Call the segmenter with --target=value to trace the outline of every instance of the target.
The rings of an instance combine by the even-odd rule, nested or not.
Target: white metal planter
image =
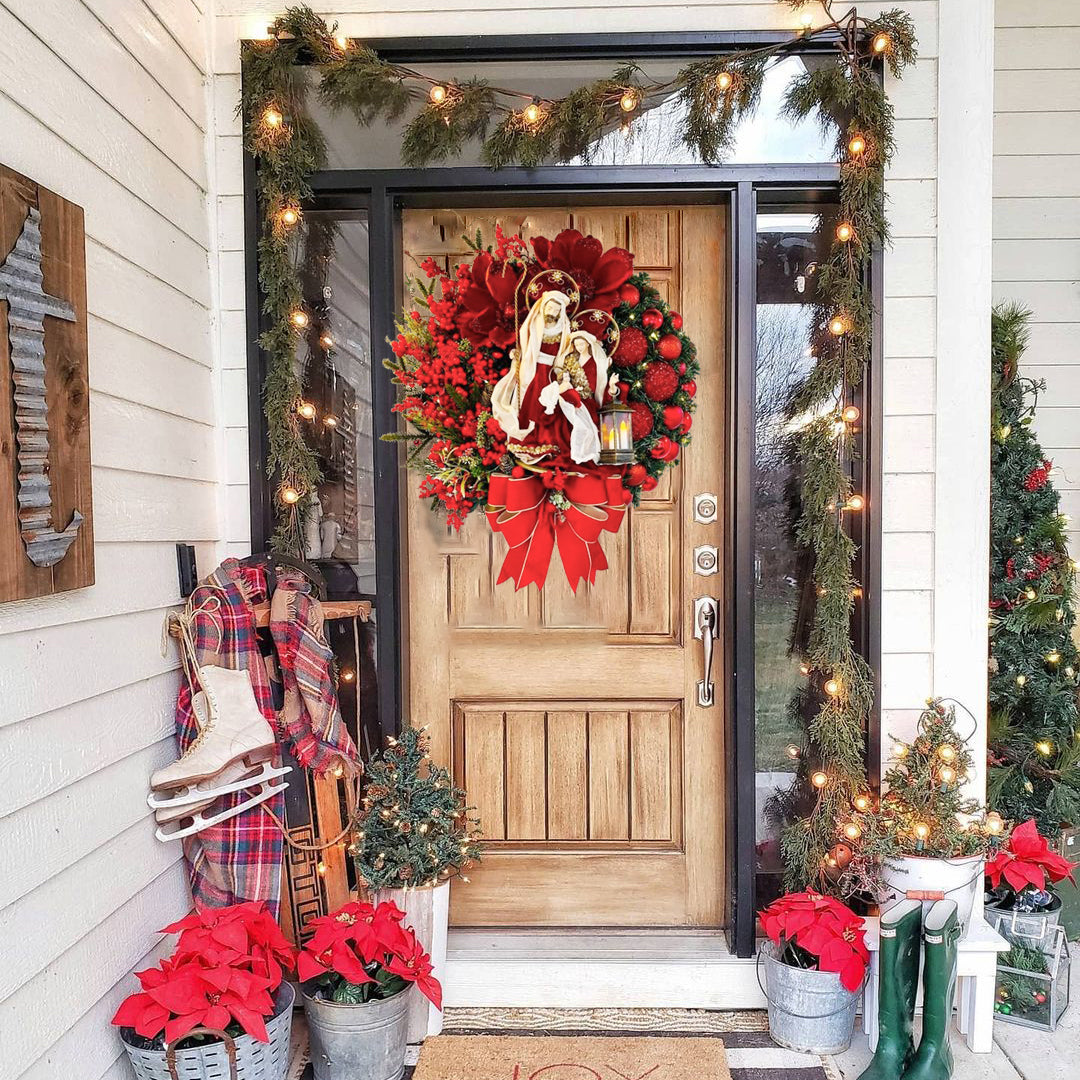
[[[850,1044],[860,991],[849,991],[843,986],[837,973],[795,967],[779,961],[776,947],[770,940],[761,944],[760,957],[764,968],[770,1037],[780,1045],[801,1052],[821,1054],[835,1054],[845,1052]]]
[[[430,955],[434,977],[441,983],[445,983],[450,883],[446,881],[434,887],[423,887],[407,889],[381,889],[375,893],[375,903],[391,901],[405,912],[404,925],[412,927],[422,947]],[[408,1041],[412,1045],[422,1042],[427,1036],[440,1034],[443,1024],[442,1012],[418,991],[413,995],[409,1010]]]
[[[412,986],[389,998],[361,1004],[346,1004],[323,1000],[303,990],[302,995],[310,1039],[310,1054],[315,1080],[400,1080],[404,1073],[409,1003],[416,990]]]
[[[880,904],[883,911],[904,898],[923,900],[923,916],[935,901],[941,899],[954,901],[957,905],[957,917],[961,926],[966,927],[970,917],[975,897],[983,882],[983,856],[976,856],[948,859],[917,856],[904,856],[889,860],[882,866],[882,878],[887,893]]]

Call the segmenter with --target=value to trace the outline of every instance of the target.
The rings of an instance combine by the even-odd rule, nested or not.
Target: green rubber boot
[[[953,1070],[953,1058],[949,1036],[957,974],[957,942],[961,933],[955,902],[942,900],[935,903],[925,917],[923,933],[925,956],[923,982],[923,1017],[922,1036],[914,1060],[904,1075],[904,1080],[950,1080]]]
[[[857,1080],[899,1080],[914,1055],[913,1020],[918,984],[921,938],[921,901],[902,900],[882,914],[880,924],[879,979],[879,1035],[874,1057]]]

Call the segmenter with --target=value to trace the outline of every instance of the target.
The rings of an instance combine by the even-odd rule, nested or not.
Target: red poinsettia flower
[[[163,1031],[167,1043],[181,1038],[198,1025],[222,1030],[236,1021],[247,1034],[260,1041],[269,1041],[264,1018],[273,1013],[274,1005],[268,989],[268,980],[243,969],[225,965],[208,967],[196,960],[181,962],[165,961],[157,968],[137,973],[144,992],[131,995],[122,1003],[112,1021],[114,1025],[132,1027],[141,1036],[153,1038]]]
[[[836,898],[809,891],[784,895],[760,913],[764,931],[782,953],[787,944],[792,942],[817,959],[818,970],[838,973],[843,986],[850,991],[857,991],[862,984],[870,957],[865,942],[864,920]]]
[[[619,290],[633,274],[633,256],[623,248],[611,248],[605,251],[600,240],[592,236],[584,236],[574,228],[561,231],[552,242],[542,237],[533,238],[532,243],[538,262],[546,269],[558,269],[566,272],[573,278],[581,293],[580,310],[592,308],[611,311],[620,303]]]
[[[176,960],[199,958],[210,964],[241,966],[268,979],[270,989],[275,990],[280,984],[285,970],[292,970],[295,965],[295,951],[262,901],[242,903],[222,908],[198,908],[186,917],[164,928],[163,933],[180,933],[174,956]]]
[[[1038,833],[1035,820],[1031,819],[1014,828],[1007,843],[986,866],[986,875],[992,887],[997,889],[1003,877],[1009,888],[1018,893],[1029,887],[1038,891],[1044,891],[1049,884],[1057,883],[1067,878],[1076,883],[1072,872],[1077,864],[1072,863],[1050,849],[1047,840]]]
[[[441,1007],[441,986],[433,976],[430,960],[411,929],[401,925],[405,914],[392,903],[384,902],[377,906],[352,901],[329,915],[311,920],[307,925],[316,927],[315,932],[298,955],[297,972],[302,982],[333,972],[348,982],[358,985],[375,982],[380,969],[417,984],[421,990],[437,1007]]]
[[[517,312],[515,308],[515,295],[524,270],[519,266],[497,259],[487,252],[481,252],[475,258],[469,271],[468,282],[461,294],[461,305],[454,316],[459,333],[477,347],[488,345],[505,350],[515,344],[517,332]]]

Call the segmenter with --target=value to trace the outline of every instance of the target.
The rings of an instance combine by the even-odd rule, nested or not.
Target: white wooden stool
[[[1008,949],[1009,944],[974,910],[965,933],[958,943],[958,981],[956,994],[957,1026],[973,1053],[990,1053],[993,1045],[992,1034],[996,980],[997,954]],[[868,1035],[870,1051],[876,1048],[878,1037],[879,923],[878,918],[867,918],[865,942],[871,956],[870,972],[864,992],[863,1007],[863,1031]]]

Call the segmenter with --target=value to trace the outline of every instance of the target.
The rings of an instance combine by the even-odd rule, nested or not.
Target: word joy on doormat
[[[412,1080],[731,1080],[722,1041],[714,1038],[517,1036],[441,1035],[425,1041]]]

